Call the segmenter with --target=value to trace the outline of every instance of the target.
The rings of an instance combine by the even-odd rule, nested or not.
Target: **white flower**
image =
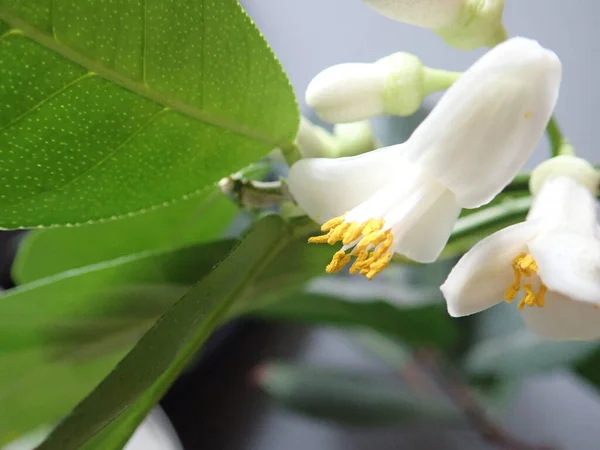
[[[393,114],[403,116],[411,115],[418,110],[425,96],[435,91],[448,88],[459,76],[455,73],[424,67],[416,56],[406,53],[396,53],[372,63],[348,63],[332,66],[319,73],[308,86],[305,95],[307,104],[313,107],[323,120],[333,123],[353,122],[384,114]]]
[[[326,270],[334,273],[356,256],[351,272],[359,272],[371,278],[385,267],[395,252],[420,262],[430,262],[436,259],[445,245],[461,207],[474,208],[488,202],[508,184],[531,153],[542,134],[556,102],[560,83],[561,65],[555,54],[526,39],[515,38],[494,48],[473,65],[447,92],[436,107],[406,143],[379,149],[357,157],[334,159],[305,159],[294,164],[289,173],[289,188],[299,205],[314,219],[324,224],[322,228],[328,235],[312,238],[309,242],[334,244],[341,241],[343,246]]]
[[[368,0],[362,0],[368,5],[383,15],[398,21],[422,27],[431,29],[443,37],[446,42],[458,48],[468,50],[483,46],[493,46],[506,39],[506,34],[502,25],[502,18],[505,0]]]
[[[594,191],[597,187],[598,177],[593,168],[586,162],[586,169],[574,179],[569,169],[547,173],[525,222],[508,227],[486,238],[473,247],[456,265],[441,288],[452,316],[463,316],[478,312],[503,301],[513,302],[523,290],[518,307],[527,326],[533,331],[543,336],[556,339],[594,339],[600,337],[600,232],[597,221],[597,200],[586,186],[594,173],[596,180]]]

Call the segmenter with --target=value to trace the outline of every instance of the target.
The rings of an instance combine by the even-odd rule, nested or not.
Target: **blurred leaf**
[[[78,223],[120,216],[187,197],[269,153],[274,148],[292,147],[299,120],[294,93],[283,70],[263,38],[236,0],[210,0],[198,1],[124,0],[99,3],[93,0],[0,0],[0,62],[0,128],[0,165],[4,182],[0,188],[1,227],[9,228]]]
[[[253,380],[275,400],[286,408],[314,417],[352,425],[400,425],[407,421],[421,418],[432,419],[445,419],[458,420],[458,413],[445,400],[411,392],[399,379],[386,380],[379,377],[357,374],[337,369],[300,366],[280,363],[270,363],[256,369]]]
[[[53,423],[66,414],[104,378],[125,353],[168,307],[177,301],[192,283],[210,270],[233,246],[233,240],[168,251],[150,251],[74,270],[7,291],[0,299],[0,445],[39,425]]]
[[[412,359],[412,355],[409,347],[397,340],[371,331],[357,331],[351,334],[354,341],[367,350],[375,354],[392,367],[399,371],[403,371]]]
[[[278,301],[263,306],[251,312],[252,315],[268,318],[312,324],[323,324],[346,327],[367,327],[379,332],[399,338],[404,342],[411,345],[430,345],[447,348],[455,344],[458,337],[458,331],[454,322],[447,314],[445,306],[441,305],[431,305],[420,307],[396,307],[384,301],[373,301],[358,303],[330,296],[296,292]]]
[[[223,319],[231,306],[271,260],[292,238],[291,229],[277,216],[268,216],[257,223],[235,250],[209,274],[200,281],[156,322],[112,372],[87,398],[82,401],[38,449],[43,450],[58,449],[62,450],[79,449],[108,427],[130,407],[136,408],[140,402],[148,399],[142,395],[148,390],[152,391],[152,402],[148,402],[146,413],[152,407]],[[136,424],[132,421],[129,433],[133,432]]]
[[[579,373],[583,377],[593,384],[598,388],[600,388],[600,348],[596,348],[591,354],[586,355],[586,357],[577,362],[574,367],[575,371]]]
[[[586,342],[556,341],[544,339],[527,330],[522,323],[515,305],[501,304],[478,315],[477,327],[473,346],[465,357],[464,366],[469,373],[475,375],[498,375],[506,377],[520,377],[554,368],[572,364],[588,355],[598,348],[598,342]]]
[[[13,278],[19,285],[72,269],[151,249],[183,247],[194,243],[210,241],[221,236],[238,210],[224,195],[212,190],[205,194],[132,217],[77,227],[36,230],[28,234],[20,246],[12,271]]]
[[[491,234],[504,228],[524,220],[531,205],[531,198],[526,190],[522,192],[514,192],[502,193],[486,206],[474,210],[463,209],[450,238],[442,254],[442,258],[450,258],[458,256],[467,251],[477,243]]]

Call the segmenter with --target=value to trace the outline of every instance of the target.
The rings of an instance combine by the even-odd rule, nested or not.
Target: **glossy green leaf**
[[[527,330],[522,323],[515,305],[501,304],[483,313],[479,314],[473,346],[465,356],[464,367],[471,375],[498,375],[508,377],[520,377],[558,367],[567,366],[585,358],[597,349],[599,344],[595,342],[578,341],[557,341],[544,339]]]
[[[0,299],[0,445],[39,425],[53,423],[66,414],[107,375],[124,354],[170,305],[177,301],[193,282],[209,271],[232,248],[233,240],[170,251],[151,251],[74,270],[7,291]]]
[[[353,425],[400,425],[408,420],[423,419],[434,419],[457,420],[458,416],[456,410],[443,399],[411,391],[399,378],[385,378],[348,372],[341,369],[302,366],[277,363],[272,363],[259,367],[254,374],[254,381],[276,401],[286,408],[317,418]]]
[[[63,227],[33,231],[27,235],[21,244],[12,271],[13,279],[19,284],[27,283],[68,270],[148,250],[177,248],[218,238],[222,235],[237,211],[234,205],[224,196],[214,191],[133,217],[70,228]]]
[[[298,113],[293,93],[285,74],[263,38],[236,0],[0,0],[0,174],[3,180],[0,190],[0,227],[11,228],[87,222],[124,215],[185,198],[269,153],[273,148],[292,146],[298,123]]]
[[[458,331],[455,323],[448,315],[443,305],[430,305],[419,307],[397,307],[385,301],[354,302],[331,296],[296,292],[277,302],[270,303],[258,309],[254,310],[251,314],[262,317],[311,324],[324,324],[345,327],[367,327],[379,332],[399,338],[408,344],[415,345],[430,345],[447,348],[455,344],[458,337]]]
[[[143,394],[149,390],[153,392],[154,402],[158,400],[216,327],[224,318],[231,306],[236,301],[276,254],[288,243],[292,236],[291,230],[278,216],[268,216],[257,223],[237,248],[209,274],[199,282],[156,322],[107,378],[83,401],[71,413],[38,449],[43,450],[58,449],[62,450],[79,449],[95,437],[137,402],[144,399]]]

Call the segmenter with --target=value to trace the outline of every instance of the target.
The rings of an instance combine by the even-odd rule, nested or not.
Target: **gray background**
[[[283,65],[294,86],[304,112],[308,112],[304,103],[304,90],[314,75],[330,65],[345,62],[369,62],[397,51],[414,52],[427,66],[454,70],[464,70],[483,53],[483,49],[470,52],[460,51],[446,45],[441,38],[428,30],[399,23],[380,15],[359,0],[241,0],[242,4],[261,30]],[[600,161],[600,152],[596,145],[596,130],[599,126],[597,108],[600,103],[600,93],[595,83],[599,82],[600,42],[598,30],[600,15],[600,3],[595,0],[506,0],[504,22],[510,36],[519,35],[535,39],[558,54],[563,64],[563,80],[556,114],[565,133],[576,147],[580,154],[596,162]],[[540,161],[544,154],[539,148],[534,161]]]
[[[397,51],[415,52],[427,66],[456,70],[465,70],[484,51],[462,52],[449,47],[438,37],[429,31],[398,23],[377,14],[357,0],[242,0],[243,5],[259,27],[281,61],[295,88],[304,113],[310,114],[303,102],[303,93],[311,78],[322,69],[336,63],[370,61]],[[596,113],[600,98],[597,86],[600,43],[597,30],[600,13],[600,3],[594,0],[506,0],[505,23],[510,35],[520,35],[536,39],[558,54],[563,64],[563,82],[556,114],[564,131],[581,155],[597,163],[600,159],[596,141],[598,122]],[[349,429],[307,419],[282,410],[268,403],[255,410],[243,412],[239,421],[251,420],[255,424],[236,445],[227,445],[227,449],[285,450],[326,449],[470,449],[489,448],[466,430],[423,427],[395,430],[373,430]],[[538,443],[551,443],[561,449],[588,450],[600,449],[600,408],[596,391],[575,379],[568,372],[556,372],[525,380],[519,388],[510,407],[502,420],[511,431],[523,439]],[[346,366],[380,372],[389,369],[375,358],[362,352],[343,332],[320,328],[315,330],[295,343],[295,358],[304,362]],[[540,145],[529,167],[542,160],[547,149],[545,140]]]

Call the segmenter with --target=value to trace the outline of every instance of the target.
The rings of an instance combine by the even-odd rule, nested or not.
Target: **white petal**
[[[527,327],[537,334],[547,338],[561,340],[588,340],[600,338],[600,310],[587,303],[575,301],[567,297],[548,290],[545,297],[545,306],[541,308],[537,307],[526,307],[521,313]]]
[[[362,0],[368,5],[380,13],[395,20],[406,23],[428,28],[437,28],[446,26],[453,23],[458,16],[465,0]]]
[[[502,301],[506,290],[513,281],[512,260],[527,249],[526,242],[537,234],[537,224],[532,222],[524,222],[506,228],[493,234],[479,242],[468,252],[464,255],[452,270],[441,289],[446,300],[449,314],[456,317],[473,314],[488,308]]]
[[[408,231],[398,237],[398,241],[395,245],[395,252],[399,253],[412,260],[424,263],[429,263],[436,260],[444,248],[452,231],[461,209],[457,203],[452,192],[446,190],[430,208],[412,226]]]
[[[538,273],[542,281],[549,289],[583,302],[588,302],[600,304],[600,240],[595,236],[586,237],[572,233],[554,233],[548,232],[541,235],[529,243],[529,249],[539,268]]]
[[[383,93],[388,73],[385,67],[376,64],[366,63],[346,63],[330,67],[321,72],[310,82],[305,95],[307,104],[315,108],[316,112],[323,120],[333,123],[351,122],[366,119],[384,113],[384,106]]]
[[[544,131],[557,99],[561,75],[561,64],[555,54],[539,46],[536,42],[522,38],[513,38],[493,48],[470,68],[446,93],[431,113],[413,134],[409,141],[409,157],[421,164],[441,182],[454,192],[458,202],[462,207],[473,208],[488,202],[508,184],[531,154]]]
[[[597,219],[597,201],[587,188],[570,178],[562,176],[546,179],[535,199],[528,215],[528,220],[541,220],[546,231],[561,231],[577,233],[586,236],[593,236],[596,232],[598,226]]]
[[[290,191],[300,206],[315,220],[322,223],[331,218],[339,216],[348,212],[369,198],[395,178],[401,175],[404,165],[402,163],[403,145],[397,145],[379,149],[359,156],[334,159],[303,159],[293,165],[289,173],[288,183]]]

